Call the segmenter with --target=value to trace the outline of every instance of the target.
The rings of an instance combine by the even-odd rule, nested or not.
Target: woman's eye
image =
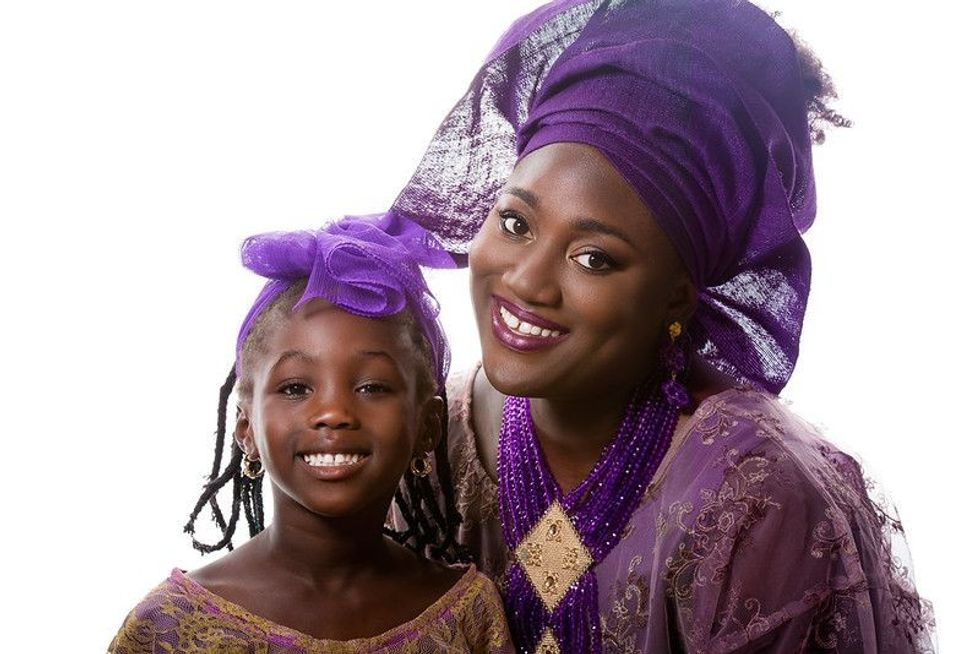
[[[307,395],[310,391],[310,388],[305,384],[297,382],[292,382],[283,385],[279,388],[279,392],[284,395],[290,397],[299,397]]]
[[[500,222],[501,228],[506,232],[518,236],[524,236],[528,234],[530,230],[527,221],[518,215],[507,212],[501,212],[500,217]]]
[[[613,260],[607,255],[601,252],[595,251],[590,251],[571,257],[571,259],[587,270],[596,271],[607,270],[613,268],[614,264]]]

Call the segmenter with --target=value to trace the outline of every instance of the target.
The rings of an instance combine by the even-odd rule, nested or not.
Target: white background
[[[237,328],[261,283],[237,262],[241,238],[258,231],[314,227],[330,217],[385,209],[413,170],[438,122],[462,92],[499,33],[534,1],[316,2],[33,2],[0,4],[0,277],[2,284],[0,396],[3,412],[3,614],[5,651],[102,651],[127,611],[174,566],[193,568],[203,563],[180,530],[210,462],[216,391],[232,360]],[[976,82],[975,19],[951,2],[905,3],[785,0],[781,23],[800,29],[837,80],[840,110],[854,120],[854,129],[833,131],[816,155],[821,212],[808,237],[814,260],[813,290],[798,370],[786,393],[801,413],[825,426],[832,438],[860,456],[901,507],[922,593],[935,601],[942,651],[967,652],[979,580],[975,563],[977,453],[976,345],[977,113],[966,92]],[[437,280],[458,368],[477,360],[464,271]]]

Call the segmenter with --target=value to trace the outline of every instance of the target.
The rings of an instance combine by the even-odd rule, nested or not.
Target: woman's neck
[[[584,479],[595,465],[607,444],[615,437],[629,398],[629,392],[603,393],[602,397],[588,401],[552,398],[535,398],[531,400],[531,413],[541,450],[555,480],[563,492],[568,492]]]

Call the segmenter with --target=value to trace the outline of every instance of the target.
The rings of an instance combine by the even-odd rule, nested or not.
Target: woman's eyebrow
[[[572,226],[577,231],[602,234],[612,236],[621,240],[631,247],[635,248],[634,244],[626,233],[610,225],[595,219],[582,217],[575,220]]]
[[[540,202],[538,196],[530,190],[521,187],[513,186],[508,186],[503,189],[502,193],[513,195],[522,200],[532,208],[537,209]]]

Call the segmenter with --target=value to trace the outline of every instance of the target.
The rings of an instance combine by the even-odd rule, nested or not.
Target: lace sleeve
[[[770,442],[758,451],[731,459],[720,489],[703,492],[699,513],[690,517],[686,540],[667,570],[687,651],[718,652],[794,652],[807,651],[916,653],[933,651],[931,606],[916,594],[906,567],[895,557],[901,526],[869,498],[860,467],[850,458],[827,445],[819,455],[820,461],[809,461]]]

